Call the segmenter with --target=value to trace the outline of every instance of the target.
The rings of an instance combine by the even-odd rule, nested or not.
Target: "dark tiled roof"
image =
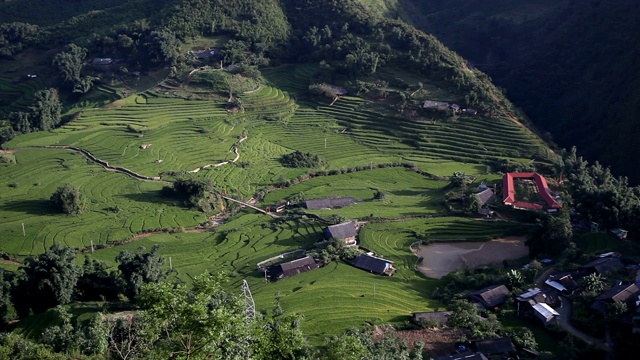
[[[624,269],[624,265],[619,258],[615,257],[608,257],[604,258],[599,258],[580,267],[583,269],[589,271],[593,270],[600,274],[604,274],[622,269]]]
[[[364,254],[360,254],[354,259],[353,264],[355,267],[373,272],[379,274],[384,274],[388,267],[391,266],[392,262],[379,258],[371,256]]]
[[[345,239],[351,237],[357,236],[357,231],[354,222],[340,223],[342,224],[332,225],[327,227],[327,231],[329,236],[335,239]]]
[[[448,316],[453,312],[450,311],[435,311],[431,312],[416,312],[412,313],[412,318],[414,322],[419,323],[423,319],[429,320],[433,320],[441,324],[446,324]]]
[[[315,199],[305,201],[305,205],[307,209],[321,209],[340,208],[351,205],[355,203],[355,199],[351,197],[343,197],[341,198]]]
[[[615,286],[597,297],[596,300],[608,300],[614,302],[624,302],[626,303],[632,300],[636,300],[635,297],[636,295],[640,294],[640,288],[636,283],[628,285],[623,284]]]
[[[313,258],[309,256],[303,258],[287,262],[280,263],[269,267],[269,271],[270,277],[274,280],[292,276],[318,268],[317,264]]]
[[[461,353],[441,356],[437,356],[433,359],[435,360],[488,360],[486,356],[484,354],[480,353],[464,352],[465,353]]]
[[[468,296],[474,300],[480,301],[484,307],[488,309],[500,305],[505,302],[510,295],[509,290],[503,285],[495,285],[480,290],[473,293]]]
[[[476,196],[478,196],[481,205],[483,206],[488,202],[494,197],[494,192],[490,189],[488,188],[476,194]]]
[[[478,340],[473,342],[477,350],[478,351],[488,355],[515,353],[516,350],[510,338],[505,337],[493,339]]]

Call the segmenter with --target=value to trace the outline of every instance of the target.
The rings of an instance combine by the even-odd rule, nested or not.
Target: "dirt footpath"
[[[524,243],[526,238],[522,236],[512,236],[493,240],[486,242],[459,242],[437,243],[429,245],[421,245],[415,253],[418,257],[422,257],[423,261],[417,266],[418,270],[430,278],[440,278],[451,272],[462,268],[466,266],[471,268],[487,264],[500,263],[506,259],[517,259],[528,255],[528,248]]]

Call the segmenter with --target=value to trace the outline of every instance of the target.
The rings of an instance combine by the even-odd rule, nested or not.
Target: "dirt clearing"
[[[427,245],[421,245],[415,253],[419,257],[423,258],[422,262],[417,266],[418,270],[429,277],[438,279],[449,273],[462,268],[466,266],[471,268],[496,263],[500,263],[506,259],[517,259],[528,255],[528,248],[524,243],[526,238],[522,236],[512,236],[493,240],[486,242],[457,242],[439,243]]]

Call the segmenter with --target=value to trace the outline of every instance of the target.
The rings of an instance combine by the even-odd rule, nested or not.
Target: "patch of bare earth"
[[[379,341],[385,337],[389,336],[401,339],[412,349],[417,342],[424,342],[424,352],[433,357],[443,355],[449,355],[453,350],[455,341],[458,337],[454,330],[445,328],[441,329],[436,328],[430,329],[408,330],[396,330],[390,327],[386,327],[375,326],[374,331],[374,341]]]
[[[467,267],[471,268],[491,264],[498,264],[507,259],[516,259],[524,257],[528,255],[528,248],[525,244],[525,237],[521,236],[513,236],[491,240],[487,242],[470,242],[464,241],[454,242],[438,243],[427,245],[420,245],[417,250],[414,250],[415,254],[423,259],[417,266],[418,270],[430,278],[441,278],[451,272]]]
[[[16,150],[10,150],[12,149],[8,150],[0,149],[0,154],[12,154],[16,152]]]

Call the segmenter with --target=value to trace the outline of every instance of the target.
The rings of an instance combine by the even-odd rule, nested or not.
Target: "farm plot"
[[[311,247],[321,235],[322,224],[301,221],[278,223],[266,217],[255,214],[245,214],[219,227],[212,233],[189,234],[185,233],[155,235],[119,247],[99,250],[91,256],[113,263],[115,256],[123,249],[135,250],[142,246],[149,250],[155,243],[160,245],[160,254],[171,258],[178,277],[188,281],[190,277],[206,271],[225,272],[230,275],[227,287],[239,290],[242,279],[246,279],[250,284],[258,309],[271,309],[276,294],[280,293],[282,306],[286,311],[304,314],[303,331],[319,341],[325,336],[337,334],[349,327],[362,325],[365,321],[401,323],[409,319],[410,312],[432,309],[441,305],[427,297],[437,285],[437,281],[427,279],[410,268],[401,266],[394,277],[382,277],[370,274],[341,262],[331,263],[326,267],[272,283],[264,281],[263,274],[257,271],[256,264],[260,261],[295,249]],[[372,289],[375,282],[375,295]]]
[[[41,253],[54,243],[65,244],[74,247],[89,247],[92,240],[95,245],[126,239],[139,232],[162,228],[191,227],[205,220],[205,214],[187,209],[171,200],[158,196],[162,184],[135,180],[125,175],[106,171],[96,165],[89,164],[83,155],[69,151],[52,149],[21,149],[15,153],[16,164],[0,164],[0,231],[2,238],[1,250],[13,254],[25,255]],[[70,183],[80,188],[87,201],[87,210],[76,218],[52,212],[49,205],[49,198],[56,188],[66,183]],[[21,230],[25,224],[25,235]]]
[[[323,216],[337,214],[354,219],[373,215],[377,217],[388,218],[433,214],[443,210],[440,203],[444,195],[446,182],[427,179],[421,175],[401,167],[394,167],[360,171],[352,173],[315,178],[287,188],[273,191],[265,197],[264,202],[270,204],[286,199],[298,198],[309,199],[351,196],[362,202],[341,209],[308,211]],[[374,195],[379,191],[385,194],[383,199],[374,200]]]
[[[402,264],[406,267],[413,269],[417,258],[410,249],[410,245],[420,240],[441,241],[485,241],[492,238],[523,233],[521,225],[506,222],[484,221],[454,217],[438,217],[440,218],[420,219],[397,222],[371,223],[364,226],[359,233],[360,245],[384,256],[384,257]]]

